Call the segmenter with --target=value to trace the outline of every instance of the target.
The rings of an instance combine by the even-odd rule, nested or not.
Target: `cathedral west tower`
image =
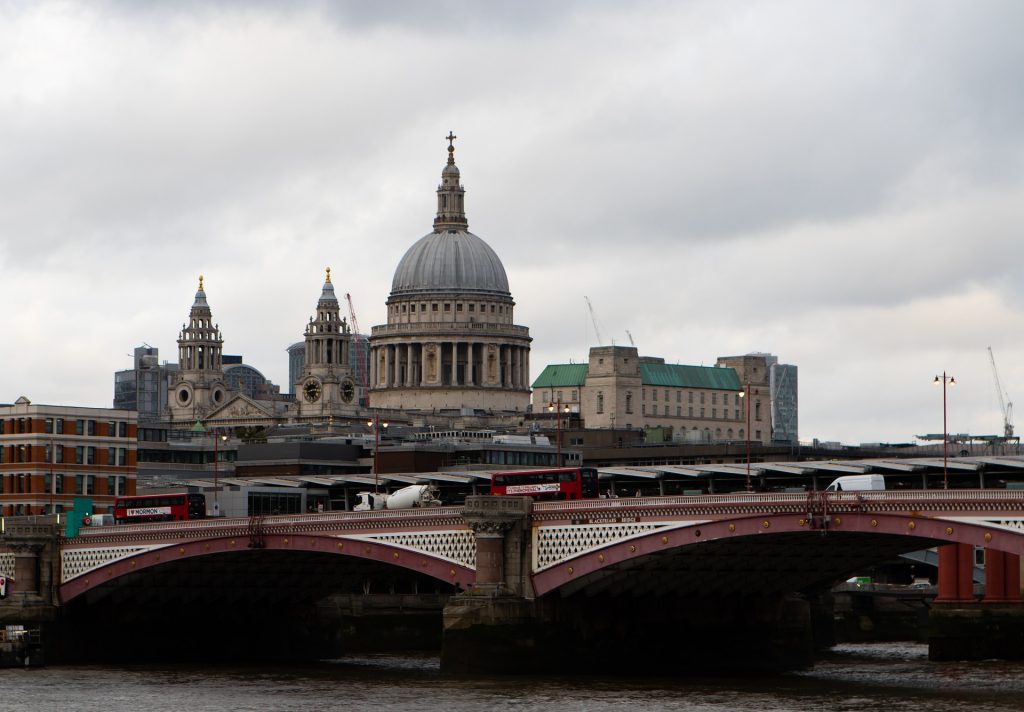
[[[192,422],[204,419],[209,413],[223,405],[231,392],[225,381],[222,360],[223,340],[218,326],[212,321],[212,312],[206,298],[202,276],[200,276],[198,289],[187,322],[183,326],[178,338],[179,354],[179,370],[171,375],[169,382],[168,405],[171,420]]]
[[[496,253],[479,237],[468,231],[460,173],[454,159],[454,135],[450,133],[447,159],[437,191],[437,211],[432,231],[412,245],[402,258],[394,274],[391,294],[387,301],[387,325],[373,326],[371,340],[370,406],[377,408],[429,411],[526,411],[530,397],[529,358],[531,338],[527,327],[514,324],[514,305],[504,268]]]

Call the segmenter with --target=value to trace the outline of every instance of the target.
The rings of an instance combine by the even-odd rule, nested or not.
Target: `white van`
[[[885,490],[885,485],[883,476],[879,474],[866,474],[864,475],[855,475],[843,476],[836,479],[829,485],[825,489],[826,492],[851,491],[874,491]]]

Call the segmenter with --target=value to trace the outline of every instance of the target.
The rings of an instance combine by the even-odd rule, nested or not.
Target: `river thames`
[[[703,711],[754,712],[857,711],[998,712],[1024,709],[1024,662],[929,663],[925,644],[839,645],[811,670],[775,677],[659,678],[595,677],[452,677],[440,674],[438,657],[417,655],[388,655],[355,657],[292,668],[159,666],[57,666],[45,668],[0,670],[0,711],[151,712],[273,712],[382,709],[415,712],[538,711],[542,710],[618,712]]]

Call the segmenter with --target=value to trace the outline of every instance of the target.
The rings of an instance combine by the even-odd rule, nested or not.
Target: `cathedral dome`
[[[506,297],[510,296],[505,270],[496,253],[480,238],[469,232],[464,209],[464,189],[460,183],[460,172],[454,161],[454,135],[450,133],[447,164],[442,171],[442,180],[437,190],[437,214],[434,221],[434,230],[416,242],[404,255],[395,272],[392,287],[392,297],[433,292],[470,292]]]
[[[480,238],[466,230],[446,230],[432,232],[419,240],[405,253],[396,270],[392,286],[392,297],[404,294],[445,291],[485,292],[505,296],[509,295],[508,280],[503,266],[495,251]]]

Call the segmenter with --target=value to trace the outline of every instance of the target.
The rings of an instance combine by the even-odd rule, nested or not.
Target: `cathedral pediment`
[[[207,415],[206,421],[220,421],[249,420],[275,417],[273,404],[260,402],[240,393],[235,393],[227,402]]]

